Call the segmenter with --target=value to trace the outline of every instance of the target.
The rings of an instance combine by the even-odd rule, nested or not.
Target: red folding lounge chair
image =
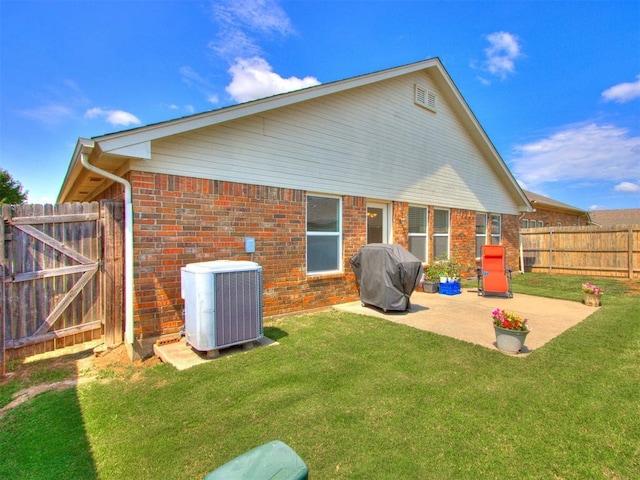
[[[507,269],[506,264],[506,248],[502,245],[483,245],[482,250],[481,266],[478,270],[478,295],[487,296],[504,296],[508,298],[513,297],[511,286],[511,269]]]

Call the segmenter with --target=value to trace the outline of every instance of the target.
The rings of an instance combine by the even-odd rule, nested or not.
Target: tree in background
[[[28,192],[22,192],[23,187],[21,183],[13,178],[6,170],[0,168],[0,204],[22,204],[26,202],[28,194]]]

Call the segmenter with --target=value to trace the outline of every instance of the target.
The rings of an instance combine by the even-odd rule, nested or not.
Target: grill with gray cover
[[[405,311],[410,309],[410,296],[419,284],[423,271],[422,262],[416,257],[401,246],[394,244],[375,244],[364,245],[350,260],[351,265],[356,277],[360,295],[360,299],[363,304],[377,307],[385,311]]]

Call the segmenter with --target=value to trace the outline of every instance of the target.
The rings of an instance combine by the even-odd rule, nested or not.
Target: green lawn
[[[602,307],[578,325],[525,358],[515,358],[484,348],[375,318],[332,312],[288,317],[268,325],[264,332],[280,345],[248,351],[180,372],[164,364],[135,373],[107,375],[109,381],[95,381],[70,390],[44,393],[8,413],[0,422],[0,478],[198,479],[238,454],[275,438],[288,443],[306,461],[313,479],[463,479],[494,478],[579,479],[640,479],[640,296],[625,293],[625,286],[613,280],[596,282],[606,288]],[[581,301],[580,278],[528,274],[514,277],[514,291]],[[0,386],[0,400],[4,390],[16,388],[10,382]]]

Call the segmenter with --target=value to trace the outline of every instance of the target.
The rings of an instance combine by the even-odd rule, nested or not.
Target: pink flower
[[[492,316],[494,325],[502,328],[516,330],[520,330],[525,331],[529,330],[527,324],[527,320],[512,312],[507,312],[504,310],[496,309],[492,312]]]

